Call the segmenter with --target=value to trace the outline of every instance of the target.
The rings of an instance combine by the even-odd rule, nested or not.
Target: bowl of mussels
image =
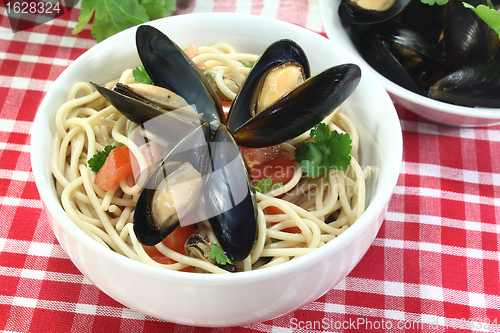
[[[173,16],[128,29],[97,44],[77,59],[56,79],[41,103],[32,129],[31,152],[33,173],[48,220],[60,244],[75,266],[99,289],[127,307],[153,317],[182,324],[200,326],[236,326],[265,321],[287,313],[319,298],[346,277],[367,251],[379,231],[398,177],[402,158],[402,135],[398,116],[389,95],[365,66],[349,53],[318,34],[292,24],[250,15],[214,13]]]
[[[495,125],[500,123],[500,99],[497,92],[500,85],[500,56],[498,50],[499,39],[497,33],[471,9],[483,5],[482,9],[488,9],[486,0],[468,1],[469,5],[464,5],[462,1],[449,1],[444,5],[428,5],[419,0],[407,0],[383,1],[367,4],[362,1],[335,0],[320,2],[322,17],[327,34],[330,39],[360,57],[370,68],[389,93],[394,102],[431,121],[445,125],[470,127]]]

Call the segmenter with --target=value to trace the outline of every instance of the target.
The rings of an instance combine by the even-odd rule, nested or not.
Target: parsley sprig
[[[329,169],[345,170],[349,166],[351,157],[350,154],[352,148],[350,136],[336,131],[330,131],[330,128],[325,123],[319,123],[309,132],[314,142],[309,141],[305,141],[299,144],[295,151],[296,160],[301,168],[307,175],[308,177],[315,178],[324,173],[327,181],[329,182]]]
[[[212,259],[216,260],[216,262],[220,265],[224,265],[229,264],[234,265],[234,264],[226,255],[222,248],[216,244],[212,242],[211,241],[210,251],[210,255]]]
[[[283,182],[278,182],[274,184],[272,184],[272,178],[262,178],[255,186],[255,190],[259,192],[264,193],[274,190],[282,186],[283,184]]]
[[[145,84],[152,84],[152,81],[145,69],[143,64],[142,63],[139,67],[135,67],[132,71],[134,78],[137,82]]]
[[[497,12],[490,0],[487,0],[488,6],[483,5],[479,5],[475,8],[471,5],[467,3],[463,2],[464,6],[472,10],[492,29],[500,36],[500,12]]]
[[[95,153],[93,157],[88,160],[88,165],[91,169],[94,172],[98,172],[104,164],[112,149],[116,148],[117,147],[111,145],[107,145],[104,149],[103,151]]]
[[[76,34],[82,31],[93,16],[94,17],[91,30],[91,33],[98,43],[112,35],[131,27],[140,24],[156,19],[165,17],[167,13],[173,12],[176,8],[176,0],[81,0],[81,9],[78,22],[72,33]]]
[[[491,1],[492,0],[487,0],[487,5],[479,5],[475,7],[465,2],[462,2],[463,6],[472,10],[492,29],[500,36],[500,12],[496,11]],[[450,0],[421,0],[421,2],[430,5],[438,4],[439,5],[445,5]]]

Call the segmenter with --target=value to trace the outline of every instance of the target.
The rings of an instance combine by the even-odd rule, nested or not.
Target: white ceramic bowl
[[[399,120],[388,94],[363,65],[362,78],[357,89],[343,106],[344,111],[352,116],[361,128],[361,164],[375,166],[380,171],[370,179],[368,187],[368,206],[363,216],[350,228],[336,239],[310,254],[279,266],[250,272],[222,275],[197,274],[164,270],[133,261],[99,245],[78,228],[65,214],[57,197],[49,163],[51,139],[55,132],[54,117],[57,107],[63,103],[68,86],[78,81],[90,81],[101,83],[119,76],[122,70],[139,64],[134,42],[135,27],[106,40],[89,50],[69,66],[52,85],[39,108],[32,131],[31,147],[33,172],[46,213],[59,243],[80,271],[101,290],[128,307],[154,317],[182,324],[204,326],[227,326],[242,325],[267,320],[287,313],[317,299],[343,279],[361,259],[374,239],[382,222],[399,173],[402,156],[402,136]],[[313,73],[333,65],[355,61],[352,56],[320,35],[291,24],[254,16],[214,13],[174,16],[149,23],[162,30],[181,46],[194,42],[205,45],[217,42],[229,42],[242,51],[261,53],[270,43],[282,38],[291,38],[303,47],[309,57]]]
[[[500,124],[500,108],[465,107],[442,102],[425,97],[410,91],[398,85],[387,79],[370,66],[364,61],[354,45],[343,28],[340,18],[337,11],[341,0],[320,0],[320,10],[323,23],[327,36],[333,41],[360,59],[361,63],[367,66],[376,78],[385,88],[395,103],[403,106],[422,117],[437,123],[454,126],[469,127],[490,126]]]

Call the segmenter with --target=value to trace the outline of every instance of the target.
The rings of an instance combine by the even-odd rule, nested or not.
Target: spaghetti
[[[156,249],[170,261],[166,264],[151,257],[137,239],[132,228],[135,205],[147,175],[143,172],[137,180],[131,175],[115,184],[106,192],[94,183],[96,175],[87,165],[88,159],[108,145],[127,146],[136,159],[141,170],[148,168],[148,162],[141,149],[129,136],[137,126],[128,120],[87,83],[80,82],[70,88],[66,102],[58,109],[55,119],[56,131],[52,145],[51,167],[56,183],[56,189],[64,209],[72,221],[94,240],[129,258],[151,265],[173,270],[180,270],[193,267],[198,271],[217,273],[227,273],[223,269],[206,261],[194,258],[169,248],[162,243],[156,244]],[[338,109],[333,112],[323,121],[333,130],[349,134],[352,140],[351,163],[346,171],[330,170],[330,182],[326,182],[324,175],[315,179],[307,178],[295,161],[294,174],[287,183],[266,193],[257,193],[258,211],[257,223],[259,232],[251,253],[245,260],[236,263],[238,271],[247,271],[276,265],[306,254],[332,240],[343,232],[363,214],[365,206],[365,180],[371,171],[369,167],[363,169],[357,161],[359,138],[355,123]],[[203,67],[223,100],[232,101],[258,55],[237,53],[231,45],[223,43],[199,48],[199,55],[193,58],[194,62]],[[295,145],[311,138],[308,132],[281,145],[282,154],[294,161]],[[209,241],[219,244],[207,220],[197,224],[196,232]],[[125,84],[136,83],[130,69],[124,71],[119,79],[107,83],[104,87],[111,88],[118,82]],[[279,213],[269,214],[270,207]],[[294,227],[296,232],[286,231]]]

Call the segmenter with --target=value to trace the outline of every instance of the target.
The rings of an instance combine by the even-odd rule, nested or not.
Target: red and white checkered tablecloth
[[[402,108],[398,108],[403,131],[404,153],[401,173],[380,232],[364,258],[342,282],[319,299],[293,312],[266,322],[235,328],[196,328],[160,321],[131,310],[118,303],[96,288],[78,271],[59,246],[44,214],[31,170],[29,141],[31,128],[37,108],[50,85],[67,65],[95,43],[90,34],[90,25],[79,35],[70,34],[77,21],[79,9],[75,9],[55,20],[23,32],[12,33],[3,4],[0,8],[0,331],[10,332],[306,332],[332,331],[337,332],[456,332],[464,331],[500,332],[500,126],[474,129],[445,127],[431,123]],[[247,13],[271,17],[301,25],[324,35],[317,0],[245,1],[197,1],[179,0],[177,14],[204,11],[221,11]]]

